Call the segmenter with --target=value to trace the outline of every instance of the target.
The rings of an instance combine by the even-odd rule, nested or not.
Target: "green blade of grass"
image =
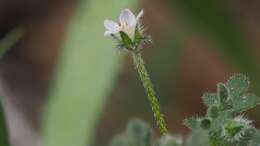
[[[50,94],[49,100],[45,108],[43,128],[43,146],[83,146],[90,145],[94,135],[95,127],[105,101],[105,97],[112,85],[111,84],[119,66],[119,56],[115,49],[115,45],[111,39],[103,37],[104,31],[103,21],[109,17],[116,18],[119,14],[121,9],[134,6],[135,1],[129,0],[109,0],[109,2],[105,0],[80,0],[75,15],[69,28],[68,37],[63,48],[55,77],[55,80],[52,91]]]

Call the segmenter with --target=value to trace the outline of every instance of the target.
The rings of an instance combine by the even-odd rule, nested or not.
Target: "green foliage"
[[[251,121],[245,118],[239,114],[256,106],[259,102],[259,98],[255,95],[246,93],[249,87],[249,82],[247,77],[240,74],[232,76],[227,83],[220,83],[216,86],[218,87],[217,94],[211,93],[213,94],[207,94],[202,97],[205,104],[208,108],[207,115],[200,120],[196,120],[196,123],[200,123],[201,127],[195,126],[190,126],[195,124],[194,120],[190,120],[193,118],[189,118],[185,121],[191,121],[188,126],[193,130],[198,129],[203,129],[208,132],[209,136],[210,144],[213,146],[238,146],[242,145],[246,146],[254,136],[257,131],[253,126]]]
[[[240,74],[232,76],[227,83],[221,83],[217,84],[218,89],[216,93],[210,93],[204,94],[202,98],[205,104],[208,108],[207,113],[204,117],[197,117],[199,118],[191,117],[184,119],[184,124],[191,129],[190,133],[186,138],[174,137],[169,134],[165,135],[155,141],[154,134],[151,133],[151,129],[147,127],[145,123],[139,120],[131,121],[128,125],[127,131],[120,135],[114,138],[111,146],[260,146],[260,131],[253,126],[252,121],[247,119],[241,115],[241,112],[252,108],[258,104],[259,99],[256,95],[246,93],[249,87],[249,82],[246,76]],[[122,142],[119,145],[118,142]],[[115,144],[116,141],[118,145]],[[129,132],[134,131],[136,132]],[[131,135],[134,134],[135,136]]]
[[[105,30],[101,26],[104,20],[110,16],[117,17],[119,12],[124,8],[135,5],[137,1],[127,0],[113,0],[109,1],[109,5],[103,5],[108,2],[105,0],[79,0],[76,11],[68,30],[68,35],[62,49],[54,78],[54,82],[53,87],[48,99],[45,109],[43,125],[43,146],[82,146],[91,145],[95,128],[107,95],[113,83],[114,78],[118,70],[119,64],[119,56],[116,52],[113,42],[109,39],[103,36]]]

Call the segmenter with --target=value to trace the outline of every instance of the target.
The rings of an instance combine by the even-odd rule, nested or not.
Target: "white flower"
[[[105,33],[104,34],[105,36],[109,36],[113,35],[119,38],[120,38],[119,32],[122,31],[126,33],[133,41],[134,39],[135,33],[137,25],[138,25],[139,21],[143,14],[143,10],[139,12],[139,13],[136,17],[129,9],[125,9],[121,11],[119,18],[119,23],[117,23],[111,20],[106,20],[104,21],[104,25],[106,29]]]

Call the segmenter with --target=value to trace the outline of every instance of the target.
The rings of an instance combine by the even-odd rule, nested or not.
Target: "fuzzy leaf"
[[[260,132],[258,129],[258,131],[255,135],[251,141],[250,146],[260,146]]]
[[[257,130],[255,127],[250,127],[245,130],[244,131],[242,135],[241,136],[241,140],[247,142],[253,138],[254,138],[255,134],[256,136]]]
[[[225,85],[222,83],[220,83],[217,85],[218,89],[218,97],[220,101],[220,109],[223,110],[227,110],[232,108],[232,102],[230,98],[229,100],[229,92]]]
[[[230,93],[230,94],[233,99],[237,97],[243,93],[244,93],[248,90],[249,86],[249,82],[248,78],[245,75],[239,74],[232,76],[226,84],[226,87],[229,89]]]
[[[237,99],[233,101],[233,106],[232,110],[235,112],[242,112],[250,109],[253,108],[259,104],[259,97],[255,96],[257,95],[251,94],[245,94],[247,95],[237,97]]]
[[[199,127],[200,121],[200,119],[199,118],[189,117],[190,118],[186,118],[184,121],[184,125],[191,129],[195,129]]]
[[[219,110],[217,106],[212,106],[208,108],[207,115],[208,116],[214,119],[218,117],[219,115]]]
[[[213,93],[205,93],[202,97],[202,99],[204,103],[207,107],[209,107],[213,105],[218,103],[218,99],[217,94]]]
[[[224,84],[220,83],[217,85],[218,89],[218,96],[220,100],[221,103],[225,103],[227,101],[228,97],[228,90],[225,86]]]

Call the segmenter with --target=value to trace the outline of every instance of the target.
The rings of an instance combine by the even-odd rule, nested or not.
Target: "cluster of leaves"
[[[113,139],[110,146],[184,146],[182,145],[189,146],[260,146],[260,131],[255,128],[252,124],[252,121],[245,118],[242,113],[256,106],[260,101],[258,97],[254,94],[246,93],[249,87],[249,81],[247,77],[243,75],[239,74],[232,77],[225,83],[220,83],[216,86],[218,87],[217,93],[208,93],[204,94],[202,98],[204,102],[208,109],[206,115],[203,117],[191,117],[184,120],[184,124],[191,129],[191,132],[184,141],[181,137],[176,137],[169,135],[165,135],[159,139],[155,139],[152,130],[148,125],[143,122],[139,120],[134,120],[129,122],[127,129],[124,133],[117,136]]]
[[[225,84],[220,82],[217,86],[217,93],[208,93],[204,94],[202,98],[204,103],[208,107],[207,113],[204,117],[200,117],[196,118],[192,117],[185,120],[184,124],[193,130],[191,131],[206,131],[208,136],[209,142],[212,146],[246,146],[253,142],[252,140],[257,133],[257,129],[252,125],[252,121],[245,118],[242,113],[256,106],[259,102],[259,98],[255,95],[250,93],[246,93],[249,87],[249,81],[247,77],[243,75],[239,74],[232,77]]]

